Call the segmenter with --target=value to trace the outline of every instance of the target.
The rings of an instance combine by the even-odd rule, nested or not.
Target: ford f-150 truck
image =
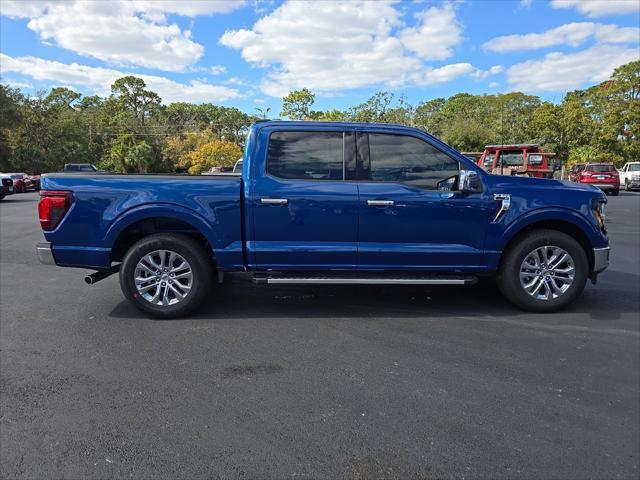
[[[118,271],[123,295],[146,314],[168,318],[192,313],[227,272],[242,271],[264,284],[473,284],[479,276],[494,276],[503,295],[517,306],[534,311],[553,311],[565,306],[581,294],[588,278],[593,281],[608,266],[609,250],[603,208],[607,198],[596,187],[547,179],[491,175],[452,148],[423,131],[398,125],[353,123],[261,121],[251,127],[246,142],[241,176],[119,175],[100,173],[60,173],[43,175],[39,215],[47,242],[36,245],[42,263],[97,270],[85,278],[90,284]]]

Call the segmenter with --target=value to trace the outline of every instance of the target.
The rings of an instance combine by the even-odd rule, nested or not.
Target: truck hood
[[[517,176],[486,175],[486,177],[493,188],[503,188],[511,190],[523,188],[524,189],[530,188],[535,189],[562,189],[572,191],[588,193],[592,193],[596,196],[605,197],[604,193],[599,189],[592,185],[560,180]]]

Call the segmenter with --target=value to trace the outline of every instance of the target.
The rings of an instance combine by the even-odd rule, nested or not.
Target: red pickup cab
[[[535,144],[519,144],[517,145],[487,145],[477,162],[479,166],[489,173],[501,175],[518,175],[543,178],[551,178],[553,175],[553,169],[549,168],[548,156],[549,157],[555,154],[543,152],[539,145]]]

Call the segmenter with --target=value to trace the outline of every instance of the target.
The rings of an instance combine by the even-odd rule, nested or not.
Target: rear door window
[[[343,132],[275,132],[270,135],[268,147],[267,162],[267,173],[275,177],[286,179],[313,180],[344,180],[344,159]]]

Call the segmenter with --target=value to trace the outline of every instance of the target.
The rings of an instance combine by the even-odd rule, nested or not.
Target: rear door
[[[253,234],[248,246],[250,267],[254,270],[293,270],[354,269],[356,265],[358,192],[355,180],[355,143],[353,131],[342,129],[329,130],[325,127],[321,129],[276,129],[261,133],[260,147],[254,165],[251,204],[253,219]]]
[[[364,132],[357,135],[358,179],[360,209],[358,255],[359,269],[411,270],[454,270],[477,269],[485,263],[483,248],[486,229],[491,215],[495,213],[495,203],[487,193],[463,193],[456,190],[460,163],[423,139],[405,134]]]

